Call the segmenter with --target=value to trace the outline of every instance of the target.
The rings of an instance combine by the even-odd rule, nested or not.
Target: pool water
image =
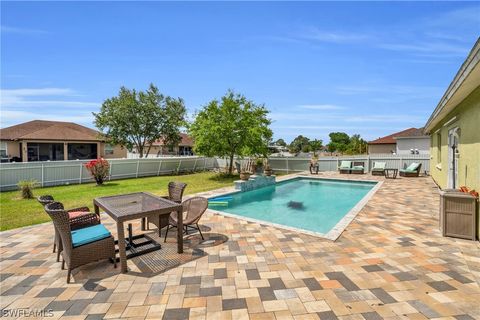
[[[232,198],[227,201],[223,200],[220,204],[209,203],[209,208],[241,216],[320,233],[326,234],[374,187],[376,182],[364,182],[301,178],[298,178],[250,191],[230,194],[225,196]]]

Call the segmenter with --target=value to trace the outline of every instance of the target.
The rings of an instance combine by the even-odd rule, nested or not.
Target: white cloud
[[[44,30],[38,29],[24,28],[20,27],[16,27],[1,25],[3,26],[0,26],[1,33],[24,34],[47,34],[48,32]]]
[[[318,110],[341,110],[345,109],[344,107],[336,105],[328,104],[321,104],[315,105],[311,104],[313,105],[300,105],[296,107],[303,109]]]
[[[349,122],[358,122],[360,123],[369,122],[396,123],[405,123],[412,124],[425,123],[426,118],[422,116],[414,115],[391,114],[389,115],[360,115],[348,116],[344,118],[344,121]]]
[[[50,107],[60,106],[67,107],[98,107],[101,103],[95,102],[60,99],[55,98],[76,97],[80,96],[73,90],[68,88],[22,88],[20,89],[0,89],[0,101],[3,108]]]
[[[64,96],[65,95],[74,95],[74,90],[67,88],[22,88],[20,89],[1,89],[0,91],[1,95],[21,97],[30,96],[41,96],[60,95]]]
[[[446,57],[450,56],[455,57],[457,56],[462,57],[466,56],[470,48],[465,45],[458,45],[449,43],[439,42],[423,41],[425,42],[418,42],[414,44],[408,43],[388,43],[380,44],[379,47],[383,49],[394,51],[405,52],[414,54],[420,56]]]
[[[60,114],[56,113],[48,112],[49,113],[41,112],[18,111],[6,110],[1,110],[1,116],[0,127],[6,127],[17,124],[33,120],[47,120],[58,121],[73,122],[89,126],[91,127],[93,123],[93,116],[89,113],[85,113],[73,115]]]
[[[311,27],[296,35],[299,38],[301,38],[320,42],[324,42],[344,44],[353,43],[358,43],[372,38],[372,35],[366,34],[360,34],[352,32],[332,31],[326,31],[315,27]]]
[[[358,84],[338,86],[334,90],[339,94],[346,95],[369,94],[375,93],[380,94],[384,94],[390,97],[393,95],[407,95],[412,98],[423,97],[427,96],[430,97],[437,97],[442,94],[444,88],[440,87],[432,86],[421,86],[399,85],[386,84],[378,81],[379,82],[373,82],[366,84]]]

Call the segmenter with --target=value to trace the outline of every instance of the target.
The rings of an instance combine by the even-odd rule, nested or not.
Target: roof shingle
[[[2,129],[0,129],[0,139],[5,140],[39,140],[86,141],[102,141],[105,139],[100,132],[74,123],[68,122],[34,120]]]
[[[396,144],[396,138],[405,137],[411,137],[424,136],[423,129],[424,128],[410,128],[408,129],[394,133],[390,135],[382,137],[372,141],[368,142],[368,144]]]
[[[184,146],[193,146],[193,140],[189,135],[184,133],[180,133],[181,139],[181,140],[179,143],[179,145]],[[161,138],[153,143],[153,145],[155,145],[159,146],[164,145],[164,142],[162,138]]]

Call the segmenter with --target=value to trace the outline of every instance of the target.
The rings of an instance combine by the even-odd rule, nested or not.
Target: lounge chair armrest
[[[67,212],[90,212],[90,209],[87,207],[78,207],[80,208],[75,208],[67,210]]]
[[[89,213],[91,214],[87,214],[81,215],[71,219],[70,220],[71,229],[73,230],[80,229],[86,227],[95,225],[100,224],[100,220],[98,216],[93,213]]]

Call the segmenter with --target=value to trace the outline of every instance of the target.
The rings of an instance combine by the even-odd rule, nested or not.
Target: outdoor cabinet
[[[476,216],[477,198],[470,194],[458,191],[458,190],[447,189],[440,192],[441,197],[440,216],[440,224],[442,231],[442,235],[452,237],[475,240],[476,236]]]

